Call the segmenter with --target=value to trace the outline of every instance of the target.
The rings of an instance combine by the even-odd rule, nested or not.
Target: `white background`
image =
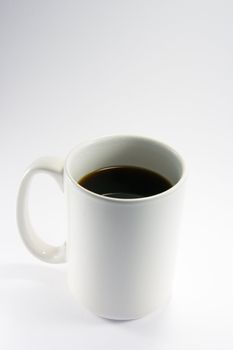
[[[210,349],[233,350],[233,229],[232,221],[233,173],[232,158],[233,140],[233,1],[197,1],[140,0],[34,1],[0,0],[0,149],[1,153],[0,240],[0,348],[5,350],[32,349],[146,349],[174,350]],[[65,265],[55,266],[42,263],[29,254],[19,238],[15,217],[15,205],[18,186],[25,169],[35,158],[45,155],[66,155],[71,148],[80,142],[93,137],[119,133],[134,133],[153,137],[168,143],[181,152],[189,165],[189,177],[177,262],[172,303],[158,319],[154,314],[139,320],[128,322],[113,322],[97,318],[75,302],[70,295],[65,282]],[[32,220],[42,236],[52,243],[61,243],[65,238],[64,204],[62,195],[50,178],[40,176],[34,182],[30,199]]]

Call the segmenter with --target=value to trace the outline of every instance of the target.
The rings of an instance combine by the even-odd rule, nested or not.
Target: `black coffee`
[[[86,175],[79,180],[78,183],[85,188],[95,193],[109,197],[130,199],[146,197],[158,194],[171,188],[172,184],[167,179],[155,172],[140,167],[128,166],[113,166],[99,169]]]

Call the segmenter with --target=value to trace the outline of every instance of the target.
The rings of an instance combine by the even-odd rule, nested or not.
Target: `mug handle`
[[[60,246],[53,246],[45,242],[37,235],[32,226],[30,220],[28,210],[28,195],[31,181],[34,176],[39,173],[43,173],[48,174],[54,178],[60,187],[63,192],[63,177],[64,161],[59,158],[53,157],[45,157],[37,160],[32,163],[26,171],[20,185],[17,201],[17,221],[19,230],[22,238],[26,246],[32,254],[41,260],[45,262],[52,263],[61,263],[66,261],[66,247],[65,243]]]

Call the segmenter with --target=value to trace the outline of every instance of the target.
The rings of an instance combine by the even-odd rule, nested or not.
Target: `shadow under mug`
[[[182,207],[185,178],[186,173],[184,163],[180,155],[173,149],[167,145],[149,138],[137,136],[116,135],[99,138],[79,145],[70,152],[65,160],[53,157],[40,158],[31,165],[25,173],[20,186],[17,203],[17,217],[19,230],[24,243],[33,255],[48,263],[58,263],[67,262],[68,284],[73,295],[82,303],[93,312],[102,317],[119,320],[126,320],[139,318],[154,310],[160,310],[170,300],[176,251],[178,225]],[[33,230],[28,213],[28,196],[29,186],[34,175],[42,172],[51,175],[57,182],[65,194],[68,223],[68,230],[66,244],[58,247],[52,246],[43,241]],[[85,189],[77,183],[80,178],[93,171],[101,168],[117,165],[125,165],[141,167],[154,171],[168,179],[173,187],[159,194],[148,197],[129,199],[105,197]]]

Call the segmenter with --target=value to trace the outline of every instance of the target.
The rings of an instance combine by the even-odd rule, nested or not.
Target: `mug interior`
[[[184,171],[184,165],[182,159],[175,150],[164,144],[155,140],[138,136],[110,136],[96,139],[78,146],[68,155],[66,163],[66,172],[76,184],[83,176],[91,172],[105,167],[126,165],[131,166],[143,167],[156,172],[163,176],[174,186],[182,178]]]

